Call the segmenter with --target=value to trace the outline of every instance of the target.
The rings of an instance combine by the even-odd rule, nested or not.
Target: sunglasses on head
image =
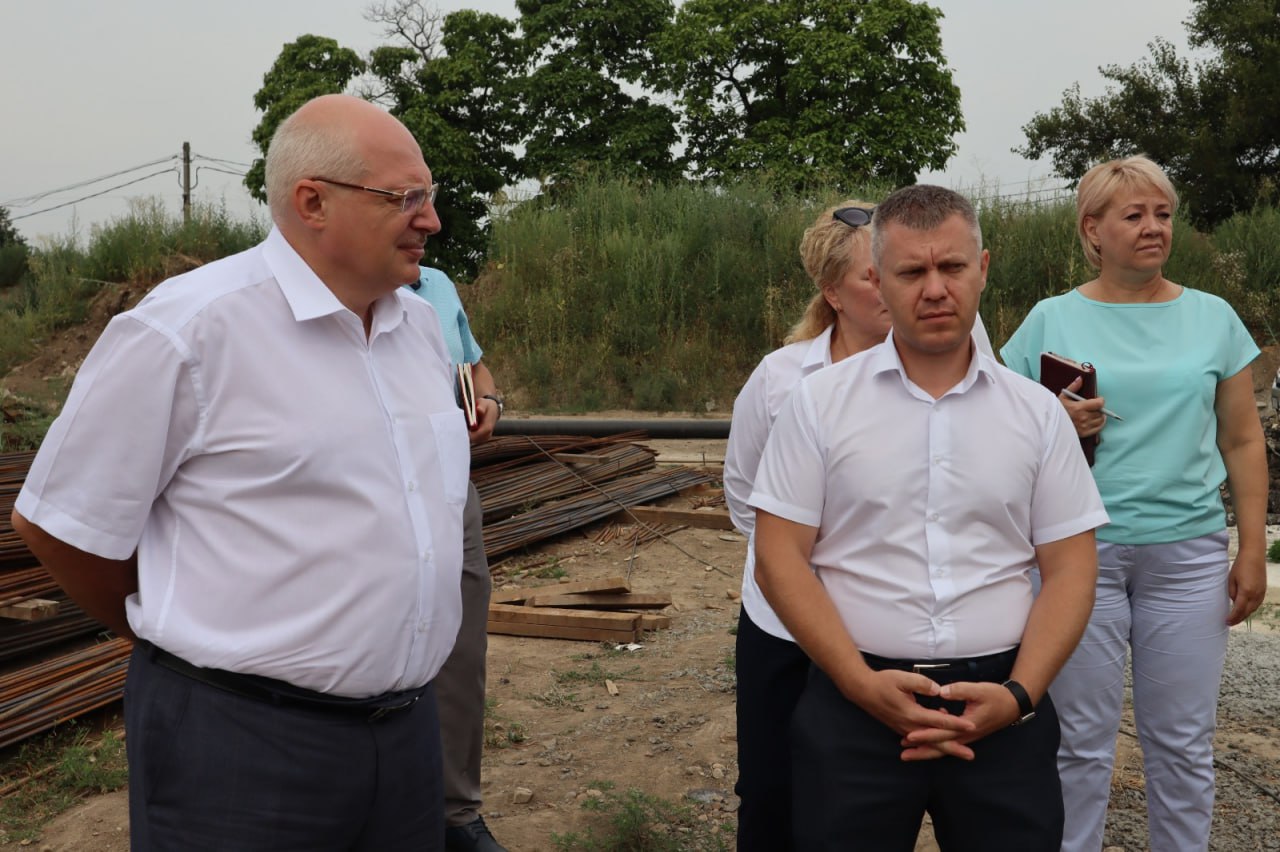
[[[833,218],[853,228],[861,227],[870,224],[875,208],[852,207],[837,208],[832,214]]]

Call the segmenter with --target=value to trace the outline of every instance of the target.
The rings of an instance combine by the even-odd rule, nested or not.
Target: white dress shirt
[[[888,341],[803,379],[774,425],[758,469],[750,505],[791,521],[818,528],[810,561],[860,650],[887,657],[924,660],[979,656],[1006,650],[1019,643],[1032,602],[1030,575],[1035,547],[1104,525],[1108,519],[1067,415],[1051,392],[977,352],[964,379],[936,401],[907,378],[890,334]]]
[[[377,300],[367,339],[361,319],[343,306],[277,230],[258,246],[162,283],[132,310],[115,317],[85,360],[61,414],[49,431],[15,505],[22,515],[55,537],[93,554],[120,560],[137,550],[140,590],[126,601],[128,620],[137,635],[196,665],[277,678],[305,688],[358,698],[422,685],[434,677],[451,649],[460,623],[461,517],[467,490],[469,446],[437,317],[426,301],[397,291]]]
[[[742,605],[754,624],[774,637],[789,641],[795,641],[765,598],[755,579],[754,527],[755,511],[748,504],[760,459],[774,421],[793,390],[804,376],[831,365],[830,344],[833,326],[828,326],[818,337],[784,346],[766,356],[753,372],[735,400],[725,459],[723,480],[726,503],[735,526],[749,538],[742,581]],[[971,333],[978,350],[988,355],[993,355],[989,337],[979,315]]]

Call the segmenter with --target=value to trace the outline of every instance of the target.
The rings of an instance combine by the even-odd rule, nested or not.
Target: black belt
[[[270,704],[304,709],[325,714],[360,718],[375,721],[397,711],[408,709],[426,693],[428,686],[365,698],[352,698],[332,695],[306,689],[281,681],[265,677],[196,666],[148,642],[140,641],[140,645],[155,663],[178,674],[233,694]]]
[[[1008,679],[1019,650],[1019,645],[1004,652],[970,658],[922,660],[891,659],[863,652],[864,659],[873,670],[892,669],[920,673],[939,683],[948,683],[960,681],[994,682],[1001,683]]]

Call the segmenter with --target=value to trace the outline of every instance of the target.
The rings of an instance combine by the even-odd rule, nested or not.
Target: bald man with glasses
[[[439,231],[433,177],[413,136],[390,114],[358,98],[327,96],[308,102],[281,124],[267,152],[266,183],[274,227],[261,245],[162,283],[135,308],[115,318],[86,360],[16,502],[13,525],[72,599],[118,634],[136,639],[125,695],[132,850],[440,851],[444,836],[440,738],[433,680],[453,647],[461,616],[462,517],[468,483],[468,430],[455,402],[449,358],[435,310],[400,286],[417,280],[427,238]]]

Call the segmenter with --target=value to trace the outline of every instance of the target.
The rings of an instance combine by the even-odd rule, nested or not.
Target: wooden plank
[[[670,628],[671,622],[671,617],[666,615],[646,614],[640,616],[639,628],[642,630],[649,630],[666,629]]]
[[[60,608],[60,602],[51,600],[33,598],[5,606],[0,607],[0,617],[24,621],[38,621],[56,616]]]
[[[635,519],[647,524],[682,524],[707,529],[734,530],[733,522],[727,510],[709,509],[695,510],[642,506],[635,506],[629,510]]]
[[[672,599],[670,593],[606,593],[560,594],[552,592],[536,594],[526,600],[525,606],[538,607],[590,608],[607,610],[614,609],[659,609],[671,605]]]
[[[613,577],[596,580],[588,580],[554,584],[539,587],[505,590],[493,590],[490,599],[491,604],[517,604],[526,601],[535,594],[571,594],[597,592],[606,593],[625,593],[630,591],[629,582],[623,577]]]
[[[637,613],[586,611],[567,609],[539,608],[498,604],[489,606],[488,621],[494,622],[601,628],[614,630],[635,629],[640,617]]]
[[[635,629],[625,630],[612,630],[599,628],[489,621],[487,627],[487,633],[541,638],[551,638],[624,644],[636,641],[639,632]]]

